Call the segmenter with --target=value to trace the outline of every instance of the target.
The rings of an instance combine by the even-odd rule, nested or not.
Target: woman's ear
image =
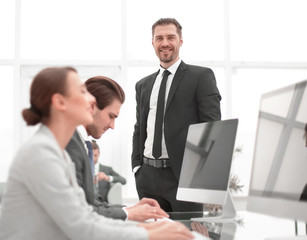
[[[56,109],[60,111],[66,110],[66,102],[64,96],[59,93],[55,93],[55,95],[54,93],[51,99],[51,103],[55,108]]]

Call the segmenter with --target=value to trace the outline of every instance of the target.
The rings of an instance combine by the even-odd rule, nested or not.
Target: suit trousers
[[[164,211],[169,212],[188,212],[203,211],[203,204],[199,203],[195,203],[182,201],[178,201],[176,198],[177,190],[178,186],[178,182],[175,176],[171,167],[163,168],[157,168],[143,164],[140,169],[136,172],[135,177],[138,194],[140,199],[144,197],[151,198],[157,200],[160,206]]]

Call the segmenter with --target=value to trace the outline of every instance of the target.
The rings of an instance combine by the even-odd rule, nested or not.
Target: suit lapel
[[[183,62],[182,61],[178,68],[174,76],[171,87],[169,91],[166,107],[165,112],[167,111],[171,101],[173,97],[180,82],[184,76],[186,71],[186,64]]]
[[[144,105],[146,116],[149,111],[150,102],[150,98],[153,86],[156,78],[159,72],[158,70],[156,73],[151,76],[144,87],[143,98]]]
[[[73,139],[74,137],[79,146],[79,148],[82,152],[86,160],[87,157],[88,159],[88,155],[82,140],[81,139],[79,134],[77,130],[74,132]]]

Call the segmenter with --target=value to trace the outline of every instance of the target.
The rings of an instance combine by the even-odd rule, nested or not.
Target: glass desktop
[[[251,212],[245,211],[237,211],[237,217],[232,221],[224,222],[212,221],[194,221],[190,219],[201,215],[206,216],[210,215],[208,211],[202,212],[172,212],[168,213],[171,219],[183,223],[187,227],[192,230],[192,224],[196,222],[207,229],[209,233],[209,237],[214,240],[260,240],[291,239],[295,237],[295,240],[303,240],[307,239],[304,223],[300,222],[299,225],[299,230],[296,234],[295,227],[295,221]]]

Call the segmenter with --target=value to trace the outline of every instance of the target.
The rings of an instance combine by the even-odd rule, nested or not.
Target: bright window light
[[[0,66],[0,84],[2,85],[1,89],[0,100],[1,117],[0,132],[0,151],[2,155],[0,163],[0,182],[5,181],[7,177],[8,170],[10,161],[13,155],[13,147],[14,125],[13,121],[14,101],[14,92],[13,81],[14,83],[13,74],[13,67],[9,66]]]
[[[14,56],[14,50],[15,22],[15,2],[11,0],[1,0],[0,3],[0,55],[0,59],[12,59]]]
[[[272,0],[268,1],[264,0],[252,1],[254,0],[238,0],[234,1],[230,1],[230,20],[231,46],[232,60],[241,61],[307,61],[307,34],[306,27],[307,17],[306,13],[307,5],[307,1],[303,0]]]
[[[84,60],[88,59],[93,60],[109,60],[120,59],[121,55],[121,1],[107,1],[93,0],[89,1],[79,0],[68,0],[64,1],[60,0],[45,1],[35,0],[29,0],[25,1],[21,1],[22,5],[22,9],[21,20],[22,24],[21,33],[21,57],[25,59],[61,59]]]

